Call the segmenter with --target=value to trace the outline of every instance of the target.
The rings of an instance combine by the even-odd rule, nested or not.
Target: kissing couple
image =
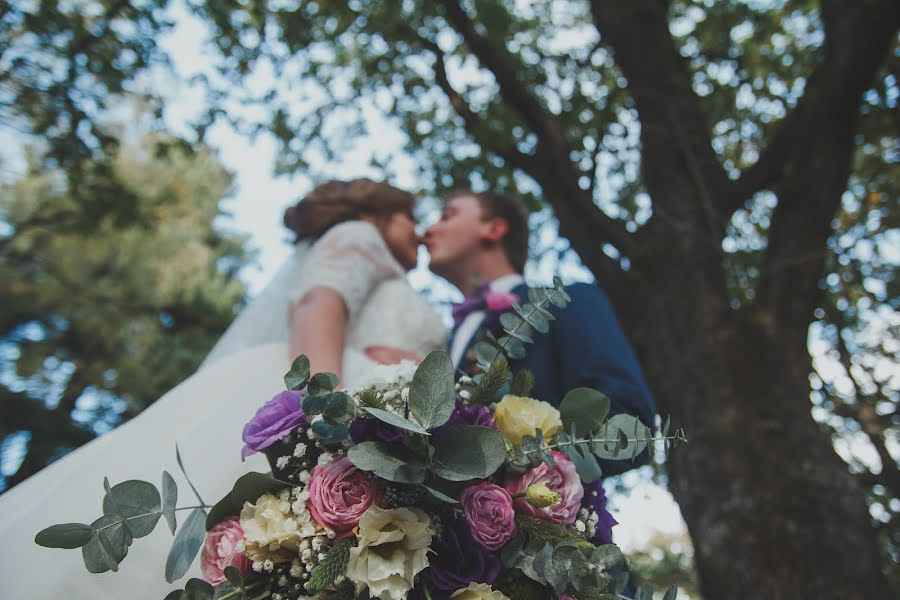
[[[335,372],[342,387],[352,391],[365,387],[379,365],[420,360],[433,350],[447,350],[457,370],[469,372],[474,365],[473,347],[483,336],[498,331],[500,314],[529,298],[523,274],[530,244],[527,216],[517,199],[493,192],[457,191],[444,200],[440,219],[417,236],[413,195],[386,183],[360,179],[322,183],[285,213],[284,223],[295,235],[295,250],[264,291],[243,310],[195,373],[131,421],[71,453],[0,497],[0,534],[13,554],[2,563],[4,587],[11,597],[55,597],[64,589],[67,597],[101,599],[162,596],[169,590],[159,580],[172,538],[160,527],[128,552],[133,555],[116,574],[90,575],[76,553],[47,552],[33,543],[35,533],[51,522],[75,522],[94,512],[103,495],[104,476],[114,484],[127,479],[157,480],[164,469],[174,476],[181,491],[190,489],[174,456],[177,443],[186,470],[206,502],[215,501],[244,472],[270,470],[262,453],[239,462],[242,427],[262,403],[283,390],[280,383],[293,358],[305,353],[314,372]],[[634,354],[619,325],[608,298],[597,285],[577,284],[565,288],[572,300],[565,309],[556,311],[548,333],[536,336],[524,359],[511,362],[510,370],[528,369],[535,377],[531,396],[557,406],[567,391],[580,387],[595,388],[611,399],[611,414],[630,412],[652,428],[655,415],[652,399]],[[405,274],[415,267],[421,243],[429,250],[431,271],[453,284],[466,299],[453,307],[454,328],[450,334],[435,309],[408,284]],[[601,464],[606,476],[633,467],[634,463],[613,461]],[[199,578],[197,560],[186,575]]]

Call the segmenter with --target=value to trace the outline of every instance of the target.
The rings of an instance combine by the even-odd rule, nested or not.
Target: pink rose
[[[354,466],[346,456],[341,456],[323,465],[317,466],[313,469],[308,491],[310,495],[308,505],[313,518],[321,525],[334,531],[339,539],[352,536],[351,530],[358,525],[361,516],[374,502],[378,494],[378,489],[374,481],[367,477],[366,473]]]
[[[491,291],[487,291],[485,298],[485,302],[488,310],[495,312],[498,311],[504,311],[512,308],[513,304],[519,302],[519,298],[516,294],[503,292]]]
[[[495,550],[503,546],[516,532],[515,519],[511,495],[504,488],[488,482],[483,482],[466,488],[462,493],[460,500],[466,520],[473,538],[484,547],[490,550]]]
[[[551,452],[556,464],[556,468],[542,463],[518,477],[512,477],[508,479],[505,486],[511,495],[524,494],[530,485],[545,485],[560,496],[559,501],[551,506],[539,509],[533,506],[523,497],[515,497],[514,504],[517,511],[528,515],[566,525],[572,524],[576,519],[584,493],[584,489],[573,464],[566,456],[556,450]]]
[[[201,554],[201,571],[203,579],[211,585],[216,586],[226,581],[224,570],[229,566],[237,567],[244,576],[249,573],[252,561],[238,550],[238,546],[244,539],[244,533],[237,517],[233,516],[219,523],[207,532],[204,545]]]

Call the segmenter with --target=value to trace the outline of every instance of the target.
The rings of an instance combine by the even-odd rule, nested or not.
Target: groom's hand
[[[365,351],[366,356],[375,362],[386,365],[399,363],[405,360],[411,360],[417,363],[421,363],[422,358],[415,353],[393,347],[376,345],[367,347]]]

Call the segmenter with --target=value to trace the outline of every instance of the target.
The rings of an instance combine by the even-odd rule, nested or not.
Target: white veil
[[[228,328],[200,365],[201,370],[225,357],[254,346],[278,342],[288,342],[290,337],[289,316],[289,301],[291,290],[295,288],[301,280],[303,265],[310,246],[310,242],[300,242],[263,291],[246,306]]]

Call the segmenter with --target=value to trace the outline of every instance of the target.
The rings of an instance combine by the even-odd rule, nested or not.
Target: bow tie
[[[487,311],[486,324],[491,327],[490,323],[499,323],[499,315],[511,308],[519,299],[517,295],[511,293],[492,291],[488,283],[479,286],[473,294],[467,297],[460,303],[454,304],[452,308],[452,314],[454,321],[454,329],[458,328],[468,315],[476,311]]]

